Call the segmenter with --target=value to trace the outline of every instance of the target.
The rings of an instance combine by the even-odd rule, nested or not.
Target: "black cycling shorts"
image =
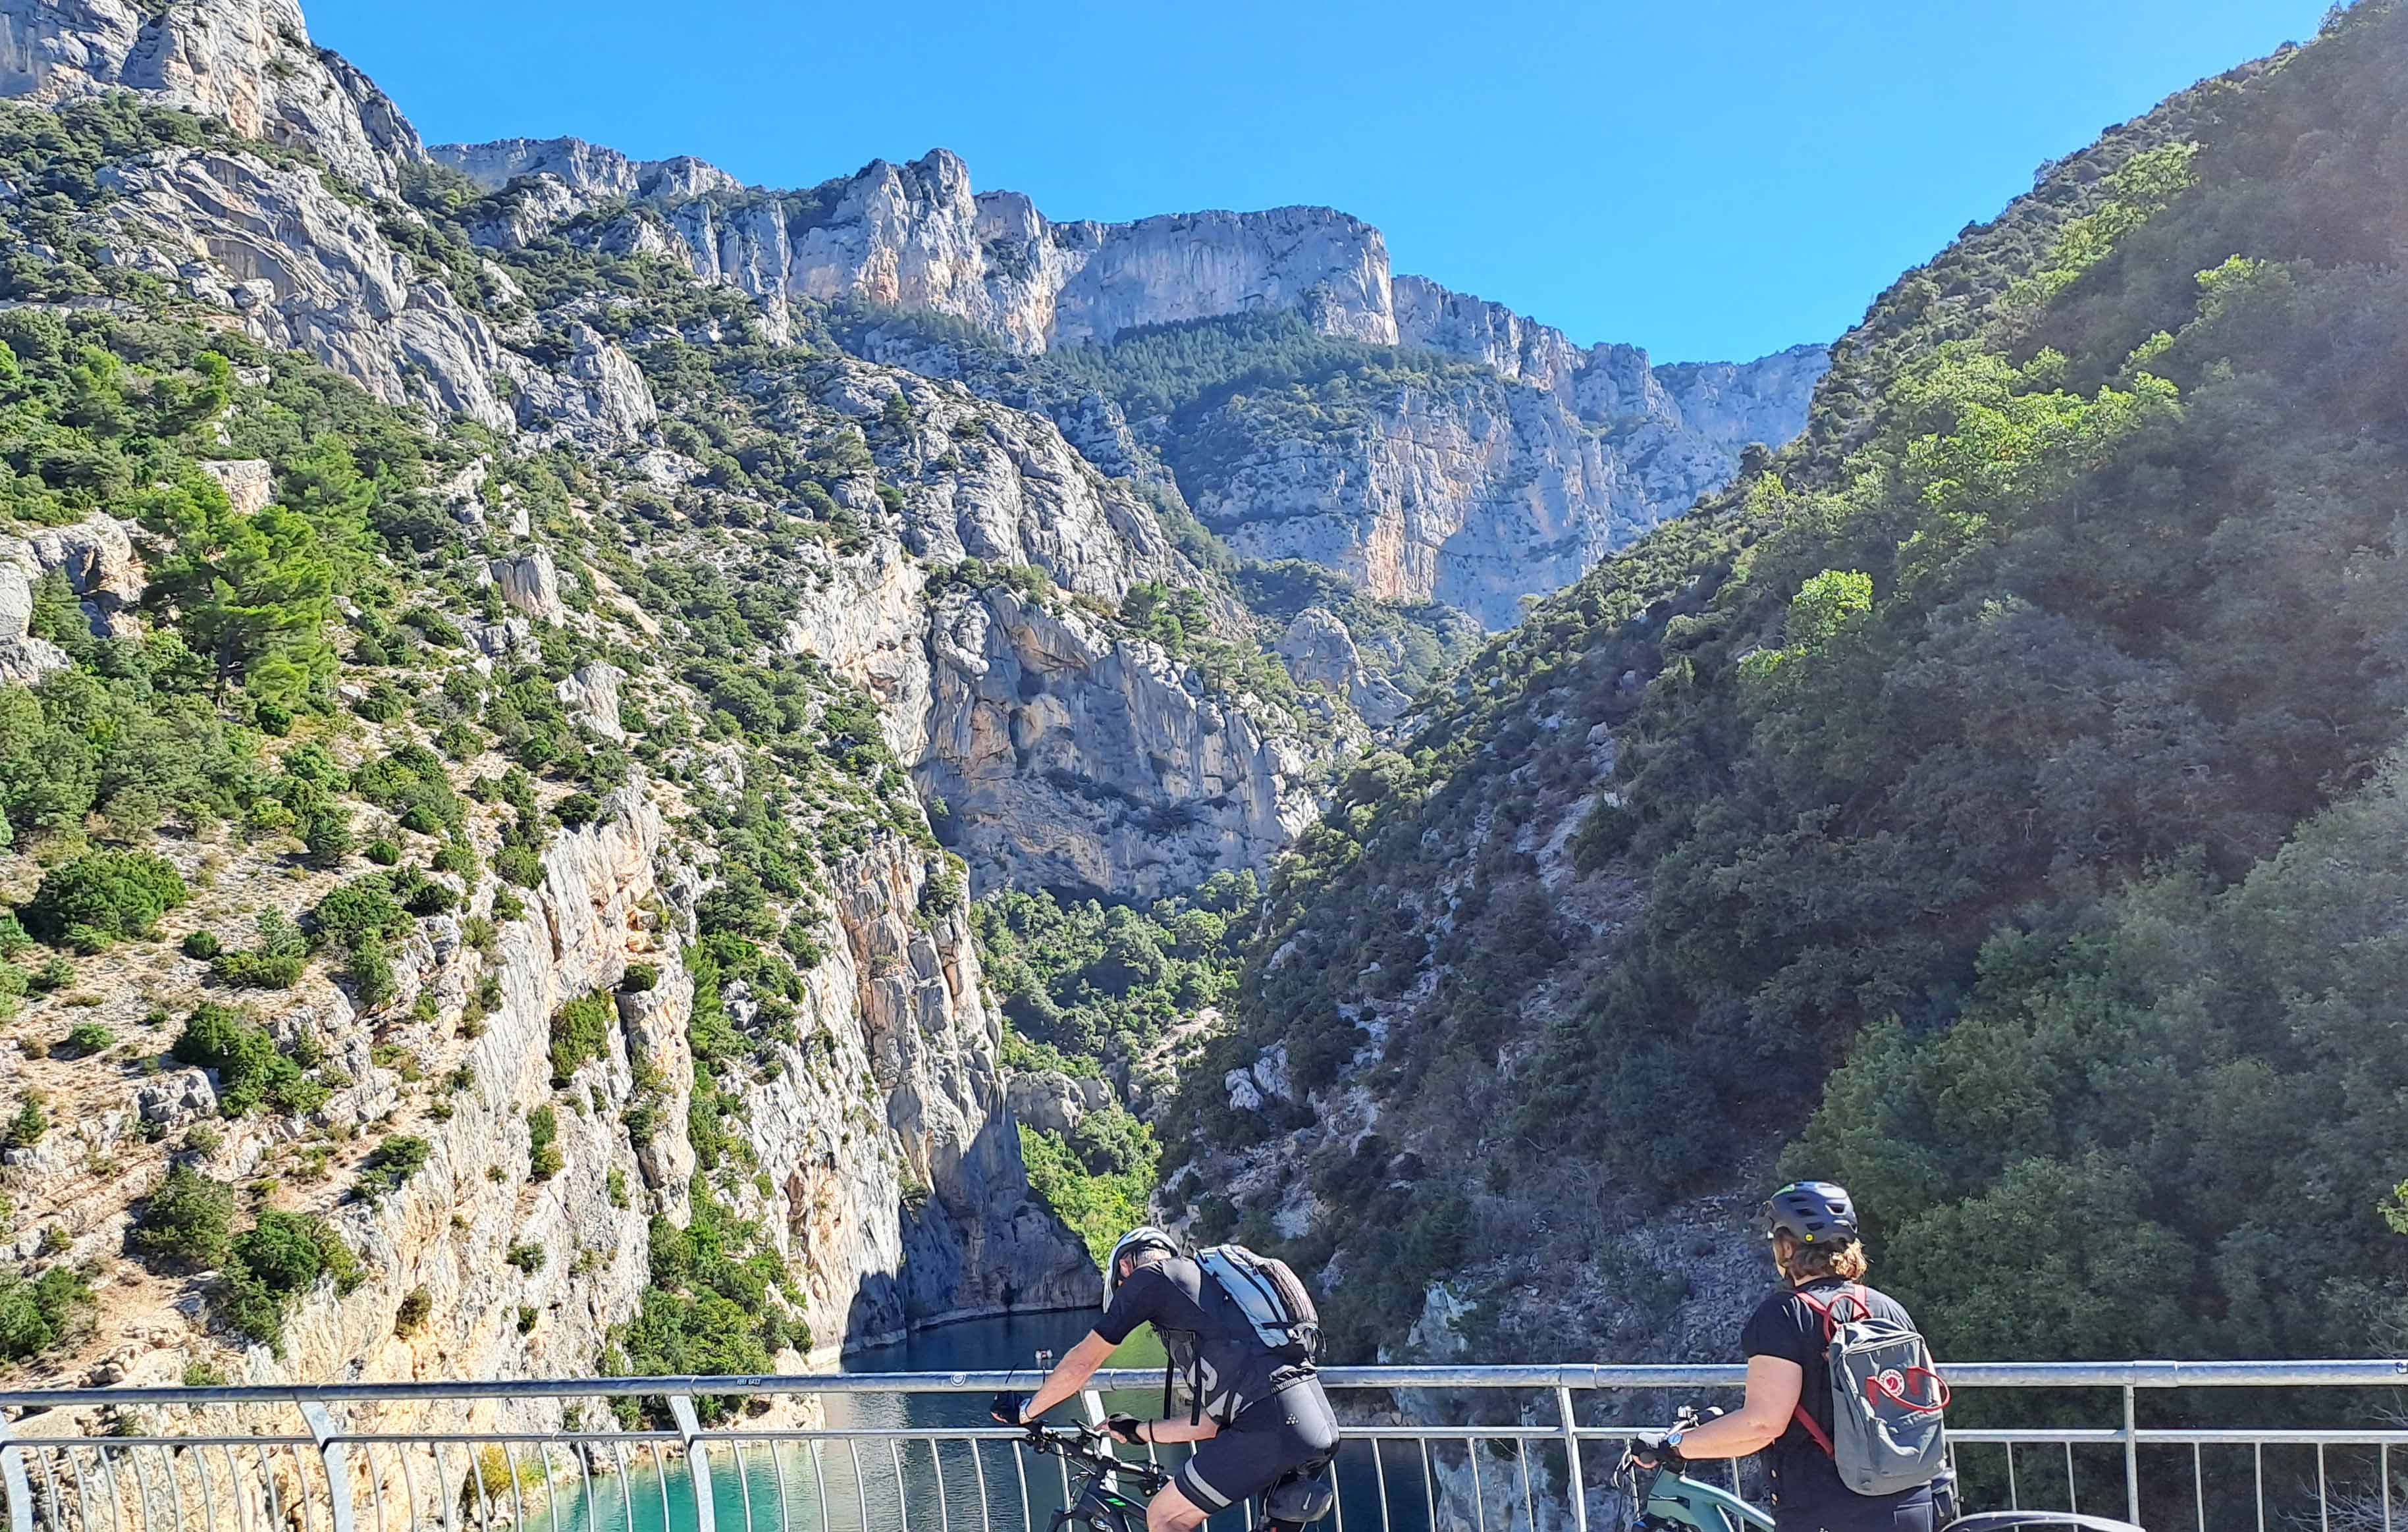
[[[1271,1396],[1248,1406],[1214,1437],[1197,1443],[1194,1454],[1179,1470],[1174,1480],[1188,1501],[1210,1513],[1262,1494],[1289,1471],[1330,1458],[1339,1443],[1338,1428],[1328,1399],[1316,1379],[1307,1378],[1289,1384]]]

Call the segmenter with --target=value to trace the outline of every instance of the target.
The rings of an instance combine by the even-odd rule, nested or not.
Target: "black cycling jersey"
[[[1192,1258],[1175,1257],[1140,1267],[1121,1283],[1096,1333],[1117,1346],[1140,1324],[1151,1324],[1163,1339],[1177,1370],[1191,1375],[1201,1411],[1226,1426],[1235,1422],[1250,1404],[1271,1397],[1285,1383],[1312,1375],[1312,1367],[1272,1355],[1233,1299]]]
[[[1928,1484],[1881,1496],[1858,1496],[1842,1483],[1830,1454],[1793,1418],[1765,1454],[1774,1483],[1775,1523],[1782,1532],[1801,1528],[1843,1532],[1888,1532],[1914,1525],[1917,1508],[1928,1522],[1931,1491]],[[1828,1339],[1822,1317],[1800,1295],[1801,1291],[1826,1306],[1843,1292],[1862,1297],[1872,1313],[1911,1328],[1911,1316],[1893,1298],[1865,1286],[1830,1277],[1777,1290],[1765,1298],[1743,1327],[1742,1349],[1746,1356],[1772,1355],[1796,1363],[1802,1371],[1800,1403],[1828,1439],[1832,1428]]]

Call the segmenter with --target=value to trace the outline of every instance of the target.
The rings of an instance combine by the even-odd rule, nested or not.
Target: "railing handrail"
[[[320,1404],[483,1399],[847,1393],[990,1393],[1034,1383],[1036,1368],[1010,1370],[426,1381],[369,1383],[0,1389],[0,1408],[54,1409],[109,1405]],[[2408,1386],[2408,1359],[2329,1359],[2280,1361],[1989,1362],[1942,1364],[1951,1383],[1975,1387],[2144,1388],[2148,1389],[2304,1386]],[[1745,1376],[1741,1365],[1596,1365],[1340,1367],[1321,1369],[1326,1386],[1342,1389],[1499,1388],[1616,1390],[1739,1387]],[[1100,1370],[1090,1386],[1107,1391],[1159,1387],[1161,1373],[1153,1369]]]

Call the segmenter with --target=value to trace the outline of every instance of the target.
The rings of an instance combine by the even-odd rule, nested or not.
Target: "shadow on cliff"
[[[899,1210],[902,1258],[895,1269],[863,1271],[848,1311],[843,1351],[894,1342],[913,1330],[958,1320],[1013,1312],[1092,1306],[1100,1289],[1100,1276],[1082,1244],[1062,1221],[1030,1195],[1016,1124],[1000,1110],[988,1113],[981,1129],[966,1147],[939,1146],[929,1168],[929,1190],[923,1196],[906,1197]]]

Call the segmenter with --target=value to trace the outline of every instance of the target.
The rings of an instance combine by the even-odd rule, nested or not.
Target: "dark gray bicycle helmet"
[[[1116,1242],[1103,1267],[1103,1307],[1109,1310],[1121,1281],[1119,1268],[1123,1259],[1152,1249],[1174,1256],[1181,1253],[1179,1244],[1170,1235],[1154,1226],[1145,1225],[1129,1231]]]
[[[1784,1233],[1801,1244],[1837,1244],[1859,1238],[1860,1232],[1856,1213],[1847,1191],[1834,1182],[1813,1181],[1790,1183],[1775,1192],[1762,1208],[1768,1239]]]

